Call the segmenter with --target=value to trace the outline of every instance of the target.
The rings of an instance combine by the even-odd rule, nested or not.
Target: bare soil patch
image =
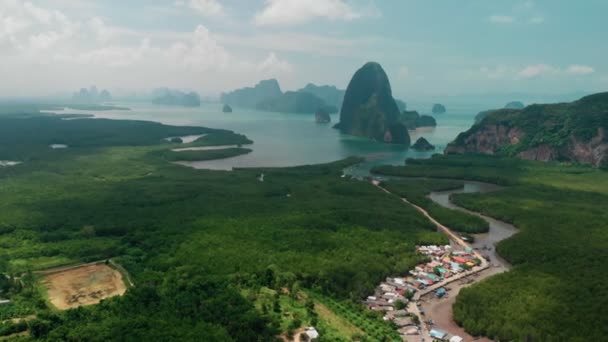
[[[62,270],[45,275],[43,279],[43,284],[47,291],[48,297],[51,303],[60,310],[65,310],[85,305],[90,305],[99,303],[103,299],[124,294],[127,288],[120,272],[104,264],[88,264],[81,267],[73,268]]]

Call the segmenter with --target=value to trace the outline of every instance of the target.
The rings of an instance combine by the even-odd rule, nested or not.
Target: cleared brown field
[[[51,303],[60,310],[65,310],[85,305],[90,305],[99,303],[103,299],[124,294],[127,288],[120,272],[104,264],[90,264],[49,273],[43,277],[43,284],[47,291],[48,297]]]

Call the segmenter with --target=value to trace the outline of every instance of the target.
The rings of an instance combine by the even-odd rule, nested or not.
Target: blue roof
[[[442,339],[446,337],[447,333],[444,332],[438,329],[434,328],[430,331],[430,336],[433,338]]]

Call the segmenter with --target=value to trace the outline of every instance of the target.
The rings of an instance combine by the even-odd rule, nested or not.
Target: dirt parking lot
[[[90,264],[80,267],[67,269],[47,274],[43,278],[43,283],[47,291],[48,297],[51,303],[60,310],[64,310],[85,305],[90,305],[99,303],[103,299],[124,294],[126,290],[126,287],[120,272],[104,264]]]

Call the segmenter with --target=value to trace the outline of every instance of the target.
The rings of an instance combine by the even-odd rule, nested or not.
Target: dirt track
[[[90,264],[80,267],[63,270],[45,275],[42,282],[47,290],[48,297],[51,303],[60,310],[64,310],[85,305],[97,304],[103,299],[118,295],[123,295],[126,291],[126,286],[120,273],[116,270],[104,264]]]

